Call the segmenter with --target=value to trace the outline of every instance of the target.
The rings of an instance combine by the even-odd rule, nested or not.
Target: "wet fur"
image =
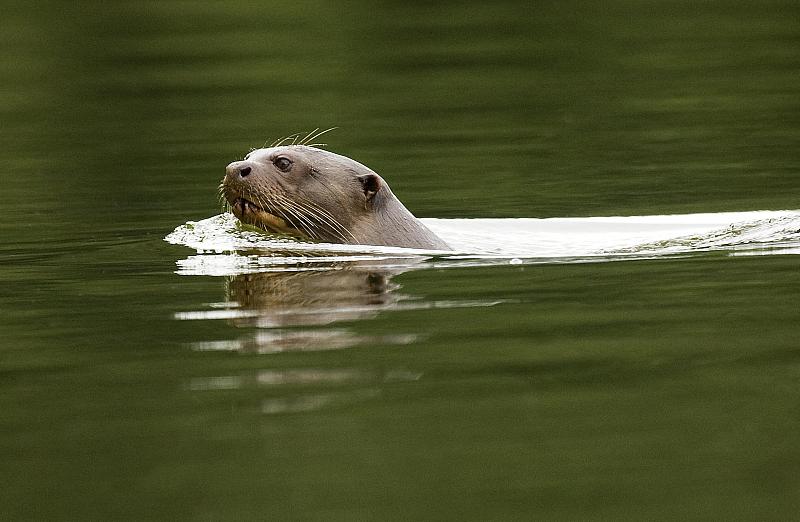
[[[319,241],[338,243],[392,246],[426,249],[449,250],[448,245],[429,230],[397,199],[383,178],[367,167],[349,158],[305,144],[297,144],[311,142],[323,133],[315,132],[300,138],[296,135],[278,141],[276,146],[251,151],[242,161],[231,163],[220,186],[220,195],[232,208],[243,198],[261,208],[266,214],[253,210],[246,212],[235,206],[239,219],[272,232],[287,233]],[[275,158],[284,157],[293,162],[289,172],[282,172],[274,164]],[[250,174],[243,176],[239,173],[245,168],[250,168]],[[295,144],[281,145],[290,139]]]

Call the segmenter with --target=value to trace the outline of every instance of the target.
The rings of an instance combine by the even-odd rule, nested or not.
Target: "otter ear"
[[[366,175],[357,176],[362,186],[367,201],[371,201],[380,188],[380,179],[377,175],[373,174],[364,174]]]

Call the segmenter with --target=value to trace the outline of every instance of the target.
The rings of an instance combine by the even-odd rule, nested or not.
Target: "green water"
[[[800,273],[797,256],[730,257],[722,253],[675,259],[590,264],[424,269],[376,280],[345,271],[343,277],[258,280],[176,275],[176,261],[193,254],[162,239],[179,224],[217,214],[215,190],[226,164],[270,139],[301,130],[338,126],[327,138],[330,149],[358,159],[384,175],[412,212],[427,217],[523,217],[592,216],[799,208],[800,199],[800,6],[795,2],[654,2],[632,1],[463,4],[172,2],[110,3],[4,2],[0,22],[0,206],[0,518],[12,520],[613,520],[692,519],[789,520],[800,510],[800,386]],[[257,317],[188,318],[234,301]],[[278,311],[285,322],[278,329],[262,322]],[[342,313],[293,314],[330,306]]]

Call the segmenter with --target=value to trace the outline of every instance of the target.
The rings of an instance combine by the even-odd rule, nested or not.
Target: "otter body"
[[[228,164],[221,186],[221,194],[230,205],[233,213],[242,222],[259,227],[265,231],[292,235],[302,238],[332,243],[392,246],[422,249],[450,250],[449,246],[416,218],[395,196],[383,178],[367,167],[349,158],[307,145],[290,145],[253,150],[243,160]]]

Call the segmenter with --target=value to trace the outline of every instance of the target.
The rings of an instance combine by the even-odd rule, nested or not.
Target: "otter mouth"
[[[261,228],[269,232],[301,236],[305,235],[288,221],[281,217],[266,211],[261,207],[249,200],[239,197],[231,205],[232,212],[241,222]]]

